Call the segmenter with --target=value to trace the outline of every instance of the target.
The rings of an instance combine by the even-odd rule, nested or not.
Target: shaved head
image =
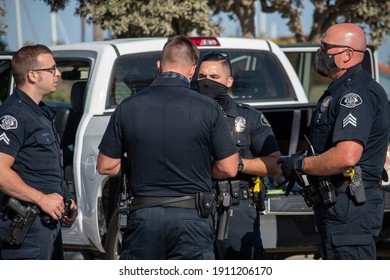
[[[336,24],[327,29],[322,40],[321,47],[326,54],[334,55],[334,65],[338,67],[338,71],[333,71],[329,73],[331,78],[334,80],[344,74],[346,70],[362,62],[364,58],[364,54],[366,49],[366,37],[364,32],[358,25],[350,23],[342,23],[340,24]]]
[[[324,39],[327,43],[332,44],[345,45],[357,50],[366,50],[366,37],[364,32],[358,25],[350,23],[342,23],[340,24],[336,24],[332,26],[327,30],[325,34]]]

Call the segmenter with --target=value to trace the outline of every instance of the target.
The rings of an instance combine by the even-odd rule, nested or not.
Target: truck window
[[[289,81],[287,74],[276,56],[269,52],[244,50],[232,50],[218,49],[218,51],[223,51],[228,53],[232,66],[234,82],[230,92],[231,97],[236,100],[241,102],[256,101],[274,101],[295,100],[295,95],[292,87]],[[156,66],[156,62],[160,57],[160,52],[152,53],[134,54],[121,57],[116,61],[111,82],[111,90],[106,108],[114,108],[127,97],[135,94],[149,85],[158,74]],[[191,86],[196,90],[196,81],[197,73],[195,73]],[[201,55],[208,51],[212,51],[211,48],[206,50],[201,50]]]
[[[316,103],[322,95],[332,81],[330,78],[324,77],[318,74],[314,69],[314,65],[315,51],[307,51],[304,47],[300,48],[298,45],[297,51],[292,51],[284,52],[290,61],[298,76],[308,97],[309,103]],[[364,59],[362,63],[363,68],[367,71],[372,75],[374,73],[372,60],[372,51],[368,48],[365,53]]]
[[[61,73],[61,79],[60,79],[57,87],[57,91],[53,93],[46,96],[43,101],[51,108],[53,112],[57,112],[60,108],[69,108],[74,109],[78,111],[82,111],[84,104],[85,98],[84,93],[76,93],[77,89],[76,90],[77,84],[75,83],[86,85],[89,75],[90,67],[90,62],[86,60],[87,61],[73,60],[60,60],[55,57],[57,67]],[[72,95],[74,96],[72,101]]]
[[[0,104],[2,104],[8,96],[12,90],[11,87],[12,76],[11,69],[11,60],[7,59],[3,59],[5,60],[0,60]]]
[[[158,76],[158,71],[156,63],[160,58],[160,52],[150,53],[134,54],[123,56],[117,59],[114,66],[113,75],[111,82],[109,98],[107,102],[106,108],[115,108],[126,98],[135,94],[136,94],[148,86]]]
[[[277,100],[278,101],[295,100],[295,94],[289,81],[287,74],[279,61],[273,53],[263,51],[218,49],[217,51],[222,51],[227,53],[231,62],[234,80],[233,85],[229,92],[232,98],[240,102],[269,101]],[[201,51],[201,54],[214,50],[208,49]],[[196,89],[196,79],[192,83],[192,87]],[[197,77],[197,71],[194,76]]]
[[[65,180],[67,185],[71,192],[75,193],[73,171],[73,161],[76,133],[83,114],[86,97],[86,88],[90,72],[90,68],[91,62],[88,60],[81,60],[77,59],[73,60],[67,59],[66,60],[55,57],[56,64],[61,73],[61,78],[58,84],[56,92],[48,95],[44,98],[44,101],[54,113],[54,124],[60,139],[60,147],[63,153],[63,164]]]

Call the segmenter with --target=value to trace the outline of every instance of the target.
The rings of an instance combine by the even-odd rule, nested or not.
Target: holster
[[[321,195],[322,200],[324,205],[328,205],[333,204],[336,202],[337,198],[335,191],[335,188],[329,177],[320,177],[318,181],[319,187],[318,185],[318,189]]]
[[[217,200],[217,209],[214,221],[217,238],[217,240],[222,240],[227,239],[228,235],[229,223],[229,219],[232,213],[232,209],[230,208],[232,204],[232,198],[230,190],[231,190],[229,181],[225,180],[217,182],[217,189],[218,193]]]
[[[195,198],[195,205],[198,212],[199,217],[206,218],[215,213],[216,203],[215,198],[215,194],[211,192],[204,192],[206,193],[201,192],[197,192]]]
[[[312,182],[313,178],[308,179],[310,177],[306,174],[299,174],[299,180],[296,182],[299,184],[300,188],[299,193],[303,196],[304,200],[308,207],[310,207],[318,205],[322,203],[322,198],[316,184]]]
[[[265,187],[262,187],[259,193],[258,194],[258,201],[253,201],[255,202],[256,210],[259,211],[264,211],[265,209],[265,203],[266,195],[267,191]]]
[[[257,211],[264,211],[265,209],[265,202],[267,191],[267,190],[266,186],[262,181],[256,182],[256,180],[263,180],[259,177],[257,177],[250,181],[250,197],[252,198],[252,202],[255,206]],[[256,187],[257,182],[258,183],[259,184],[257,188]]]
[[[21,245],[25,238],[30,228],[34,222],[36,217],[39,213],[38,205],[33,205],[23,206],[17,199],[10,197],[6,206],[6,211],[11,210],[13,211],[14,216],[5,237],[4,236],[4,241],[12,245],[16,245],[17,246]]]
[[[349,185],[350,192],[354,199],[356,203],[362,203],[366,201],[365,190],[362,178],[362,173],[361,168],[360,166],[356,166],[354,167],[355,171],[355,174],[352,179],[350,184]]]

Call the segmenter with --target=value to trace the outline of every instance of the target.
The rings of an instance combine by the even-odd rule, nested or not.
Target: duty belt
[[[139,197],[134,197],[132,201],[131,208],[143,208],[153,207],[157,206],[162,207],[188,208],[192,208],[192,209],[196,208],[195,205],[195,197],[191,196],[175,197],[151,197],[137,196]]]
[[[338,193],[345,193],[349,191],[349,187],[350,181],[348,180],[343,180],[341,181],[337,181],[333,183],[335,187],[335,192]]]

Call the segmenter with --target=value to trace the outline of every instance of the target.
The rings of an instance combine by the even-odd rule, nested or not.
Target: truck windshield
[[[287,74],[277,58],[272,53],[263,51],[245,50],[234,49],[234,50],[219,49],[217,50],[227,52],[231,61],[234,81],[233,85],[229,92],[232,98],[241,102],[278,101],[295,100],[295,95],[293,88],[290,84]],[[136,94],[140,91],[148,86],[158,74],[156,62],[160,57],[160,51],[153,53],[133,54],[120,57],[115,64],[114,74],[111,80],[111,88],[110,97],[108,101],[107,108],[114,108],[126,97]],[[196,80],[192,80],[191,86],[196,90]],[[202,49],[200,55],[213,49]],[[197,78],[197,73],[193,76]]]

